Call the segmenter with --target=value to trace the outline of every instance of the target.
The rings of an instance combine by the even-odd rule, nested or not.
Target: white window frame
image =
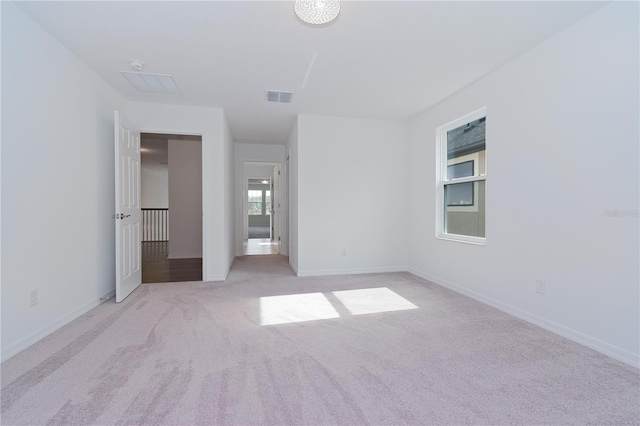
[[[485,181],[485,190],[486,192],[487,168],[485,163],[485,173],[480,175],[475,176],[451,179],[447,179],[447,167],[448,163],[447,154],[447,132],[484,117],[486,118],[486,106],[447,123],[441,126],[436,129],[436,203],[435,201],[436,213],[435,236],[439,239],[482,245],[486,245],[486,230],[485,237],[481,237],[447,233],[444,231],[445,219],[445,184],[449,184]]]

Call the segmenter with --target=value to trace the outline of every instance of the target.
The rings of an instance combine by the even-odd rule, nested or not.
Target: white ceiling
[[[535,2],[343,1],[339,20],[327,26],[316,28],[301,23],[294,15],[292,1],[189,1],[39,2],[17,2],[23,10],[128,99],[138,101],[223,107],[235,142],[284,143],[297,113],[391,119],[408,119],[603,6],[603,2]],[[118,71],[130,71],[128,63],[133,59],[145,62],[144,72],[173,75],[183,94],[142,93],[134,89]],[[265,89],[294,92],[293,104],[269,103],[265,102]],[[303,88],[303,82],[315,52],[316,59]]]

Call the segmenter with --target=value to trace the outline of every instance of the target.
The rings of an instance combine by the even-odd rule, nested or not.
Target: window
[[[262,199],[263,201],[262,194],[262,190],[248,190],[248,215],[262,215],[262,204],[263,206]]]
[[[248,214],[253,215],[262,216],[271,214],[271,191],[266,189],[248,189]],[[269,185],[259,184],[255,184],[251,187],[258,188],[261,186],[266,188]]]
[[[436,208],[436,237],[479,244],[485,244],[485,194],[487,174],[486,169],[486,109],[483,108],[440,127],[436,130],[437,147],[436,164],[437,175]]]

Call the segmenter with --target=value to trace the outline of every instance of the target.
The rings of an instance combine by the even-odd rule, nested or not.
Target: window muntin
[[[445,192],[446,206],[474,206],[474,186],[472,182],[466,182],[468,183],[463,183],[451,185],[445,187]],[[447,165],[447,174],[449,179],[473,176],[474,174],[474,160],[471,160]]]
[[[436,237],[476,243],[485,243],[485,200],[486,176],[486,111],[484,108],[437,128],[437,188]]]

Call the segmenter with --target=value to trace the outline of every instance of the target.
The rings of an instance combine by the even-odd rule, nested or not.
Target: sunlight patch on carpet
[[[393,291],[385,287],[375,288],[340,291],[334,291],[333,293],[348,310],[353,315],[370,314],[384,312],[417,309],[418,307]]]
[[[321,293],[308,293],[306,294],[287,295],[263,297],[260,298],[260,319],[261,325],[270,325],[291,323],[335,318],[339,318],[339,314],[327,298]]]
[[[260,324],[264,326],[327,319],[339,318],[340,315],[330,300],[322,293],[313,293],[260,297],[259,301],[260,309]],[[331,292],[351,315],[358,315],[415,309],[419,307],[386,287],[339,291]]]

